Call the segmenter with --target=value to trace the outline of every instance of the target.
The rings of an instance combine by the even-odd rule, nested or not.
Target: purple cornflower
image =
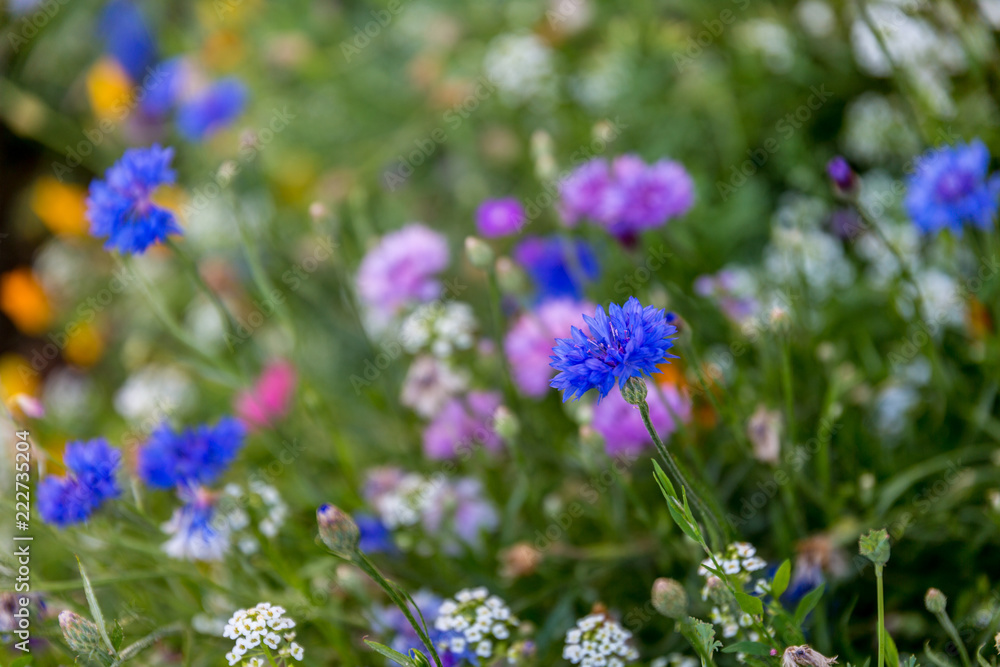
[[[604,437],[606,453],[612,457],[624,452],[635,453],[653,444],[638,409],[626,402],[619,392],[614,392],[594,407],[592,427]],[[647,397],[651,420],[662,440],[666,443],[677,427],[676,419],[686,422],[691,416],[691,400],[672,385],[663,385],[649,386]]]
[[[525,210],[516,198],[486,199],[478,208],[476,214],[476,223],[479,233],[483,236],[489,238],[500,237],[515,234],[520,231],[526,222]]]
[[[594,159],[580,166],[560,184],[560,211],[564,221],[572,226],[582,219],[588,219],[598,223],[623,242],[630,243],[644,230],[657,227],[687,212],[694,203],[694,182],[681,164],[668,160],[661,160],[649,166],[636,155],[624,155],[615,159],[610,167],[603,159]]]
[[[464,398],[453,398],[448,401],[425,429],[423,435],[423,449],[426,456],[433,459],[451,458],[466,451],[480,446],[490,451],[497,451],[502,445],[502,440],[493,427],[493,415],[501,402],[501,396],[495,392],[486,392],[472,391]]]
[[[584,327],[582,312],[594,310],[593,304],[578,302],[569,298],[546,300],[533,311],[522,314],[513,325],[504,340],[504,351],[509,362],[514,383],[523,394],[533,397],[541,397],[550,390],[550,381],[555,373],[548,363],[556,339],[569,333],[573,326]]]
[[[574,241],[556,236],[546,237],[527,237],[518,243],[512,254],[516,262],[521,265],[531,277],[536,289],[536,298],[538,302],[553,298],[567,297],[578,300],[582,298],[585,285],[596,278],[599,272],[599,267],[594,253],[590,246],[583,240]]]
[[[367,253],[361,264],[357,279],[359,293],[372,315],[376,327],[383,327],[406,306],[431,300],[440,295],[441,284],[436,277],[448,264],[448,245],[444,236],[419,223],[413,223],[399,230],[385,235],[377,246]]]
[[[990,227],[997,212],[1000,195],[1000,174],[988,174],[990,155],[982,141],[975,139],[970,143],[933,149],[917,159],[915,171],[908,180],[904,206],[919,230],[925,234],[935,234],[946,228],[960,234],[963,226],[969,224],[984,230]]]
[[[48,476],[40,481],[37,492],[39,512],[45,521],[61,528],[87,519],[107,500],[117,498],[121,492],[115,477],[121,461],[121,453],[110,446],[105,439],[100,438],[87,442],[72,442],[67,445],[64,455],[64,462],[70,474],[66,477]]]
[[[223,559],[230,546],[230,526],[228,520],[216,512],[216,495],[200,487],[181,491],[181,499],[186,502],[179,508],[175,510],[170,520],[162,526],[163,531],[172,537],[162,546],[168,556],[179,560],[202,561],[218,561]]]
[[[839,192],[844,193],[850,193],[854,191],[857,184],[857,178],[846,159],[841,156],[836,156],[828,162],[826,169],[828,175]]]
[[[214,426],[203,425],[175,432],[166,424],[162,424],[154,430],[146,444],[141,448],[138,458],[138,473],[145,483],[156,488],[169,488],[211,483],[221,476],[243,446],[246,429],[239,420],[226,416]]]
[[[201,141],[229,125],[242,113],[248,96],[246,86],[237,78],[226,78],[215,82],[181,105],[177,117],[177,125],[181,135],[191,141]]]
[[[107,237],[105,248],[118,250],[123,253],[141,254],[152,244],[165,240],[169,235],[182,233],[171,212],[154,204],[151,198],[157,186],[174,183],[175,173],[169,164],[173,156],[173,149],[155,146],[126,150],[120,160],[106,171],[104,180],[96,180],[91,183],[87,203],[87,217],[91,224],[91,233],[98,237]]]
[[[611,303],[607,315],[601,306],[597,307],[594,317],[584,316],[584,321],[588,325],[589,336],[576,326],[571,329],[572,338],[557,339],[550,365],[560,372],[551,382],[551,386],[565,392],[563,401],[580,397],[589,390],[596,388],[600,394],[599,400],[607,395],[617,382],[622,388],[628,379],[658,372],[657,366],[668,358],[677,358],[667,352],[674,344],[669,337],[676,333],[676,327],[668,323],[664,311],[651,306],[643,307],[636,297],[630,297],[623,307]]]

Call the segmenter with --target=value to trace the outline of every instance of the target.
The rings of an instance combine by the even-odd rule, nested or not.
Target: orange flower
[[[79,236],[87,233],[89,226],[85,216],[87,191],[78,185],[65,184],[50,176],[44,176],[37,181],[32,192],[30,205],[32,210],[53,233]]]
[[[103,350],[103,342],[95,327],[86,323],[82,323],[69,330],[62,356],[69,362],[77,366],[88,367],[94,365],[101,357]]]
[[[20,267],[0,276],[0,311],[4,312],[23,333],[30,335],[36,335],[46,331],[52,319],[52,309],[44,290],[29,267]]]

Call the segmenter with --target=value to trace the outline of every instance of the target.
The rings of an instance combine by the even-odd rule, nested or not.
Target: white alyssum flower
[[[519,622],[504,602],[485,588],[481,587],[473,589],[464,589],[456,593],[455,597],[442,603],[434,624],[436,629],[443,634],[438,644],[440,649],[448,651],[457,657],[475,657],[487,660],[494,657],[506,657],[511,663],[516,664],[516,657],[523,652],[523,643],[510,643],[510,639],[518,629]]]
[[[283,637],[280,633],[295,627],[295,621],[285,616],[285,609],[267,602],[262,602],[253,608],[237,610],[228,621],[223,631],[223,637],[235,640],[234,649],[225,656],[231,666],[241,662],[243,667],[261,667],[266,664],[264,659],[265,649],[282,658],[290,657],[297,661],[303,661],[304,649],[293,641],[294,632],[286,633]],[[248,655],[251,651],[260,655]]]
[[[567,632],[563,653],[563,658],[574,664],[584,667],[622,667],[638,659],[638,653],[630,644],[632,634],[606,615],[598,613],[589,615],[577,621],[576,626]]]
[[[749,630],[752,623],[752,618],[738,609],[731,595],[719,579],[709,568],[716,570],[721,569],[735,586],[741,587],[758,596],[765,596],[771,591],[769,582],[755,574],[766,568],[767,562],[757,555],[756,549],[752,544],[745,542],[736,542],[729,545],[724,551],[704,560],[698,570],[698,574],[706,578],[706,582],[702,590],[702,600],[711,600],[714,604],[710,613],[710,620],[715,624],[721,626],[721,635],[726,638],[733,638],[742,633],[745,639],[756,641],[760,638],[757,632]]]

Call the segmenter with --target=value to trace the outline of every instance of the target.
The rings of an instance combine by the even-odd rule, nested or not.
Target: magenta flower
[[[583,312],[593,312],[595,305],[566,298],[545,301],[533,311],[522,314],[510,329],[504,340],[504,350],[509,362],[514,383],[523,394],[533,397],[543,397],[550,389],[549,383],[556,373],[549,365],[550,357],[556,338],[567,337],[573,326],[584,328]]]
[[[476,223],[479,233],[483,236],[489,238],[501,237],[518,233],[526,222],[525,211],[516,198],[504,198],[502,199],[489,199],[482,202],[476,213]]]
[[[407,306],[429,301],[440,295],[442,287],[436,276],[448,265],[448,244],[444,236],[419,223],[412,223],[399,230],[385,235],[377,246],[367,253],[361,264],[357,279],[359,294],[369,310],[375,328],[383,327]]]
[[[237,415],[250,430],[268,427],[283,418],[289,411],[297,380],[296,370],[292,364],[286,361],[279,360],[267,364],[252,389],[241,392],[235,399],[234,408]]]
[[[638,409],[626,402],[619,392],[613,392],[594,407],[592,427],[604,437],[606,453],[611,457],[624,452],[634,453],[653,445],[652,441],[645,427]],[[675,416],[685,423],[691,418],[691,402],[689,397],[672,385],[662,385],[650,383],[647,400],[650,410],[650,418],[662,440],[667,443],[677,426]]]
[[[425,429],[423,435],[423,448],[426,456],[433,459],[441,459],[452,458],[463,451],[483,447],[490,451],[496,451],[502,447],[502,440],[493,427],[493,416],[502,401],[498,392],[484,392],[472,391],[464,398],[454,398],[449,400]]]

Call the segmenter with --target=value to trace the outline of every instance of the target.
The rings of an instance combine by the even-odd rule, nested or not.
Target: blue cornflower
[[[184,504],[175,510],[171,518],[162,528],[171,537],[163,546],[164,551],[172,558],[183,560],[200,561],[218,561],[223,559],[230,546],[231,527],[226,518],[218,514],[216,504],[217,496],[201,487],[195,487],[179,492]]]
[[[997,211],[1000,194],[1000,175],[988,175],[990,155],[984,144],[977,139],[970,143],[941,147],[930,151],[917,159],[915,171],[909,178],[904,203],[907,212],[921,232],[929,235],[947,228],[960,233],[964,225],[969,224],[984,229],[989,228]]]
[[[121,492],[115,477],[121,461],[121,453],[110,446],[105,439],[100,438],[87,442],[72,442],[67,445],[64,455],[64,462],[70,474],[65,477],[49,476],[42,479],[37,490],[39,511],[46,522],[62,527],[84,521],[107,500],[117,498]]]
[[[100,16],[98,27],[99,35],[104,39],[107,52],[111,54],[126,71],[134,82],[140,82],[148,69],[155,63],[157,56],[157,44],[142,12],[134,3],[128,0],[112,0],[105,7]]]
[[[243,446],[246,428],[236,419],[226,416],[214,426],[203,425],[176,432],[163,423],[153,431],[149,439],[139,452],[138,463],[138,475],[148,485],[163,489],[211,483],[221,476]]]
[[[575,300],[582,300],[584,285],[598,276],[599,269],[596,257],[590,246],[582,240],[572,241],[556,236],[546,238],[538,237],[526,237],[513,249],[513,257],[531,277],[537,291],[537,301],[541,302],[547,299],[569,297]]]
[[[594,317],[583,316],[590,332],[589,336],[575,326],[571,328],[572,338],[557,339],[550,366],[560,371],[552,381],[550,386],[564,391],[564,401],[581,396],[592,388],[599,389],[600,398],[607,396],[617,381],[620,387],[624,386],[628,379],[658,372],[657,366],[667,358],[677,358],[667,352],[674,344],[669,337],[676,333],[676,327],[670,324],[663,310],[651,306],[643,307],[636,297],[630,297],[623,307],[611,303],[607,315],[602,307],[598,305]]]
[[[178,111],[177,124],[180,133],[190,141],[200,141],[233,122],[242,112],[247,100],[247,91],[245,86],[239,79],[228,78],[217,81],[193,98],[183,104]]]
[[[166,239],[169,234],[180,234],[181,230],[176,223],[173,213],[154,204],[151,197],[158,185],[174,183],[175,173],[169,164],[173,156],[173,148],[147,147],[126,150],[121,159],[106,172],[104,180],[96,180],[91,183],[87,203],[87,217],[91,224],[91,234],[107,238],[105,249],[115,248],[124,253],[142,253],[152,244]]]

